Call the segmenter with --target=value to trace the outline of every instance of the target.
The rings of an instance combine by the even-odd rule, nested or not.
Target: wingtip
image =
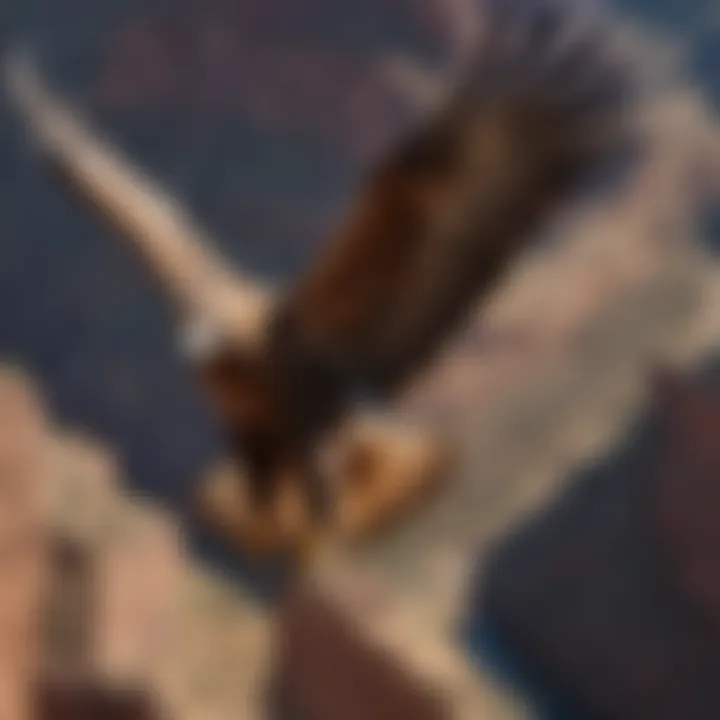
[[[38,123],[45,122],[48,108],[52,103],[44,84],[33,53],[29,46],[25,44],[16,44],[3,53],[1,70],[3,90],[9,106],[27,123],[33,134],[39,130]]]
[[[24,90],[34,84],[37,77],[37,72],[32,53],[26,44],[14,44],[4,51],[2,58],[2,72],[3,84],[7,93],[12,100],[16,100],[24,95]]]

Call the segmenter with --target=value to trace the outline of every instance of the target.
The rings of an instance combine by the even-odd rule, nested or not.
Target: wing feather
[[[76,196],[87,202],[138,250],[148,268],[155,274],[163,288],[178,306],[182,319],[229,335],[241,341],[254,342],[261,334],[273,296],[270,286],[229,267],[220,256],[212,241],[176,200],[168,195],[149,177],[88,125],[77,112],[49,89],[26,52],[11,53],[5,64],[6,87],[11,101],[25,122],[38,155],[52,165],[56,172],[75,192]]]
[[[632,95],[629,69],[613,53],[609,29],[600,22],[586,22],[568,7],[546,0],[492,0],[485,8],[484,43],[451,99],[435,117],[390,155],[368,180],[352,212],[330,246],[289,295],[285,311],[307,344],[364,384],[381,392],[392,392],[426,363],[479,299],[486,296],[521,249],[541,230],[545,221],[571,198],[579,185],[624,148],[630,138],[627,107]]]

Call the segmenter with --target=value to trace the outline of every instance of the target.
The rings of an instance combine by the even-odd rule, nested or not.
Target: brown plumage
[[[331,357],[372,389],[393,392],[428,360],[469,309],[493,287],[507,265],[588,176],[620,149],[628,138],[624,111],[629,92],[627,71],[610,51],[600,26],[589,27],[570,40],[574,15],[556,3],[496,0],[486,14],[490,40],[479,50],[462,85],[426,126],[418,130],[371,175],[351,216],[328,249],[288,295],[287,307],[302,336],[312,339],[317,351]]]
[[[282,376],[290,379],[293,437],[301,430],[312,442],[358,392],[389,400],[432,359],[477,303],[485,299],[521,250],[576,191],[607,163],[627,150],[632,139],[626,115],[630,92],[629,71],[613,53],[602,25],[579,25],[577,16],[558,3],[497,0],[486,5],[486,43],[480,48],[459,88],[424,127],[419,128],[371,174],[350,217],[312,268],[282,300],[278,312],[283,362],[292,370]]]
[[[573,8],[547,0],[488,0],[483,13],[485,40],[447,101],[371,173],[355,207],[333,241],[295,286],[279,294],[256,282],[231,277],[224,265],[207,251],[202,234],[148,182],[100,143],[25,71],[11,74],[16,102],[30,121],[41,150],[136,244],[179,302],[185,317],[199,319],[212,340],[201,343],[201,374],[221,415],[238,458],[248,464],[258,497],[271,497],[279,477],[289,472],[304,480],[321,507],[315,450],[361,393],[389,399],[424,367],[477,303],[484,299],[522,249],[581,184],[625,146],[628,76],[601,24],[586,23]]]

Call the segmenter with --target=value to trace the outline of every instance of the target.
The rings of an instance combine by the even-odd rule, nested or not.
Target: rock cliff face
[[[42,453],[47,431],[47,419],[38,394],[27,378],[14,370],[0,371],[0,487],[2,514],[0,521],[0,553],[2,560],[0,599],[0,715],[21,720],[31,717],[29,701],[33,671],[37,664],[40,647],[40,629],[39,622],[43,583],[47,572],[46,547],[43,536],[42,494],[47,471]]]
[[[195,565],[185,554],[178,522],[157,506],[127,492],[118,463],[106,448],[85,436],[59,429],[45,411],[38,388],[22,373],[4,368],[0,373],[0,490],[3,512],[0,522],[2,604],[0,619],[0,714],[9,720],[35,717],[74,720],[99,717],[154,720],[162,710],[173,718],[236,717],[239,708],[251,713],[252,693],[267,642],[263,620],[251,604]]]
[[[321,595],[311,591],[296,595],[281,608],[278,626],[278,656],[274,673],[271,679],[268,716],[272,720],[334,720],[341,717],[350,720],[409,718],[416,720],[447,720],[453,716],[451,705],[438,689],[429,687],[402,666],[392,654],[369,641],[355,621]]]

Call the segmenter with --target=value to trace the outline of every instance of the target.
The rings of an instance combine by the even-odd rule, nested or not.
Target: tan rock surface
[[[93,671],[112,686],[151,687],[174,720],[235,717],[254,690],[254,665],[260,667],[265,635],[255,609],[238,594],[195,566],[184,549],[181,530],[176,520],[150,501],[129,495],[122,487],[117,468],[100,445],[74,436],[59,439],[59,453],[67,462],[56,478],[53,531],[81,543],[90,553],[92,567],[93,604],[90,653]]]
[[[14,368],[0,368],[0,717],[16,720],[30,718],[31,681],[37,664],[40,627],[39,622],[42,584],[45,572],[45,549],[43,541],[43,486],[46,476],[45,452],[47,419],[38,389],[30,379]]]

